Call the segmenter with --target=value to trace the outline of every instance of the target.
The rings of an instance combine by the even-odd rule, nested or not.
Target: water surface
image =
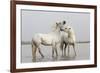
[[[82,44],[79,43],[75,45],[77,46],[75,47],[77,55],[78,56],[74,57],[74,52],[72,48],[70,50],[70,56],[69,57],[67,56],[62,56],[61,54],[61,50],[59,49],[57,49],[58,53],[58,57],[56,58],[57,57],[52,58],[52,48],[49,46],[50,47],[46,46],[41,46],[41,52],[43,53],[44,57],[43,59],[37,50],[37,55],[36,62],[42,62],[57,61],[67,61],[72,60],[70,61],[75,60],[88,60],[90,57],[90,44],[88,43],[80,43]],[[29,63],[33,62],[32,59],[32,50],[31,45],[22,45],[21,52],[22,56],[21,54],[21,62],[24,63]],[[66,52],[67,54],[67,49]]]

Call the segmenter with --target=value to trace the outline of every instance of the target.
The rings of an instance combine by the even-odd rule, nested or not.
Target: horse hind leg
[[[38,48],[39,52],[42,57],[43,59],[44,57],[44,56],[41,51],[40,48]]]
[[[32,55],[34,63],[36,60],[36,52],[38,48],[39,44],[38,46],[38,42],[37,44],[33,39],[32,41]]]
[[[35,44],[39,52],[43,59],[44,56],[41,51],[40,48],[40,42],[36,43]]]
[[[32,44],[32,55],[33,59],[31,60],[36,61],[36,50],[37,50],[36,46]]]
[[[63,51],[64,47],[63,49],[64,45],[65,44],[61,43],[60,47],[62,54],[62,58],[63,56]]]
[[[65,43],[64,50],[64,56],[66,56],[66,51],[67,43]]]

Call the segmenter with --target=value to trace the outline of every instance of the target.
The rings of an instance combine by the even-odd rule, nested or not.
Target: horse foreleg
[[[57,47],[57,45],[55,44],[53,44],[52,49],[52,57],[54,57],[54,50],[56,54],[56,58],[58,56]]]
[[[64,56],[66,56],[66,50],[67,44],[65,42],[64,51]]]
[[[70,45],[68,43],[68,57],[69,55],[70,49]]]
[[[73,49],[76,57],[76,55],[75,44],[73,44]]]
[[[55,47],[56,57],[58,56],[57,47]]]
[[[54,47],[52,45],[52,57],[54,57]]]
[[[62,57],[63,55],[63,48],[64,44],[62,43],[61,42],[60,48],[62,52]]]

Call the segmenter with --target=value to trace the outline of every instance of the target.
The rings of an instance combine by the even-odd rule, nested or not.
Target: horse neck
[[[73,37],[74,33],[73,31],[69,31],[68,34],[68,38],[69,38]]]
[[[61,29],[57,28],[56,29],[52,31],[55,33],[56,33],[60,34],[60,30]]]

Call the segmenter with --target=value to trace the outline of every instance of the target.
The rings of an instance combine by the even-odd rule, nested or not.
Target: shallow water
[[[41,52],[43,53],[44,57],[43,59],[37,50],[37,55],[35,63],[36,62],[41,62],[56,61],[62,61],[77,60],[88,60],[90,57],[90,44],[88,43],[80,43],[82,44],[79,43],[75,45],[77,46],[75,48],[77,56],[75,58],[74,56],[74,52],[72,48],[70,50],[69,56],[70,54],[69,58],[68,56],[62,56],[61,54],[61,50],[59,49],[57,49],[58,53],[58,57],[53,57],[52,59],[52,48],[49,46],[50,47],[46,46],[41,46]],[[24,63],[29,63],[33,62],[32,59],[32,50],[31,45],[22,45],[21,54],[21,62]],[[66,49],[66,53],[67,55],[67,51]]]

